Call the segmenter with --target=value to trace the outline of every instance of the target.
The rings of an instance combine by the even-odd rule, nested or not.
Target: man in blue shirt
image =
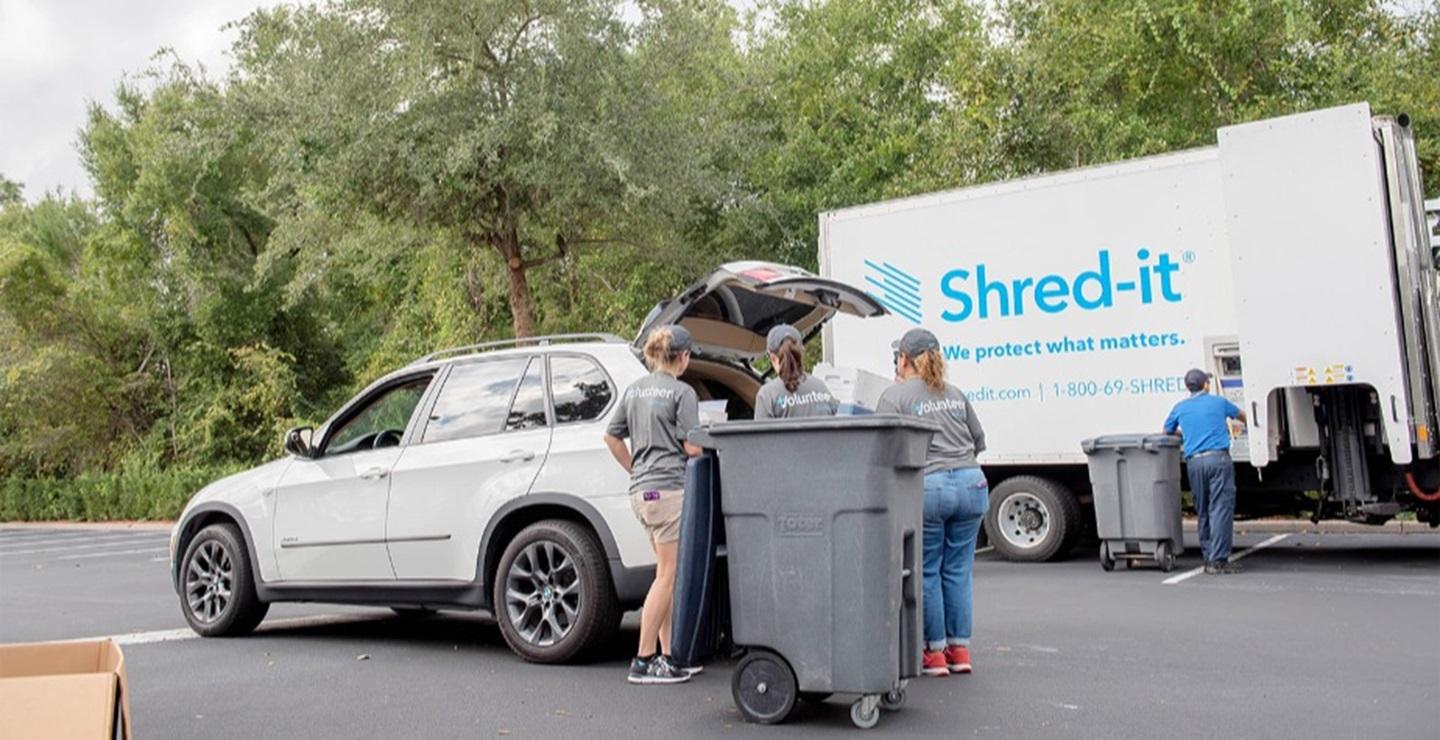
[[[1164,423],[1165,434],[1183,434],[1183,453],[1187,466],[1191,490],[1198,518],[1198,532],[1204,558],[1204,572],[1208,574],[1233,574],[1241,571],[1240,566],[1228,562],[1232,544],[1236,492],[1234,468],[1229,452],[1230,448],[1229,419],[1247,422],[1244,412],[1222,396],[1209,394],[1209,377],[1203,370],[1193,369],[1186,373],[1184,383],[1192,395],[1175,406]]]

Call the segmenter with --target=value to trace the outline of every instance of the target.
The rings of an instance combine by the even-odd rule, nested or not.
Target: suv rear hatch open
[[[678,297],[657,304],[648,315],[634,342],[639,350],[650,331],[659,326],[681,325],[690,331],[695,341],[695,354],[708,358],[738,361],[746,364],[766,354],[765,341],[768,331],[777,324],[789,323],[808,339],[838,312],[864,317],[883,315],[887,311],[863,290],[815,275],[800,268],[768,262],[746,261],[728,263],[687,287]]]

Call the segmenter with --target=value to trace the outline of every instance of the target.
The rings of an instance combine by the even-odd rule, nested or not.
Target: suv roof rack
[[[498,340],[443,349],[424,355],[412,361],[409,365],[415,365],[433,361],[445,357],[482,351],[529,346],[546,346],[558,342],[570,342],[577,343],[586,342],[625,343],[624,339],[616,335],[607,333],[573,333]]]

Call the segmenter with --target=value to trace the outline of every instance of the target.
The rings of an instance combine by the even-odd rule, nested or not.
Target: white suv
[[[305,601],[390,606],[403,615],[443,608],[493,612],[510,647],[529,661],[563,662],[612,637],[624,610],[640,605],[655,571],[651,547],[629,508],[627,478],[601,441],[606,422],[622,390],[647,372],[633,345],[609,335],[569,335],[475,345],[429,354],[371,384],[317,429],[292,429],[285,437],[286,457],[213,483],[192,498],[172,533],[172,575],[184,616],[195,631],[205,636],[242,634],[256,627],[273,601]],[[885,312],[867,293],[788,266],[745,261],[728,264],[651,311],[639,335],[658,325],[683,324],[695,337],[696,349],[686,379],[703,400],[726,400],[729,418],[748,418],[762,378],[749,364],[764,352],[765,333],[777,322],[791,323],[808,336],[838,311],[866,317]]]

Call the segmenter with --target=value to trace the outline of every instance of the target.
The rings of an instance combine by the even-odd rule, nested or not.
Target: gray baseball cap
[[[769,330],[766,341],[767,350],[772,353],[777,352],[785,339],[792,339],[798,344],[803,345],[803,338],[799,332],[792,326],[788,324],[778,324]]]
[[[914,357],[930,350],[937,350],[940,346],[938,340],[934,334],[928,330],[921,328],[916,328],[908,331],[898,340],[892,343],[892,348],[908,357]]]
[[[678,325],[672,325],[668,327],[671,334],[670,348],[672,353],[677,353],[691,350],[693,346],[693,338],[690,332],[682,326]]]
[[[1197,392],[1203,389],[1209,380],[1208,374],[1199,368],[1187,371],[1184,377],[1184,383],[1187,389],[1193,392]]]

